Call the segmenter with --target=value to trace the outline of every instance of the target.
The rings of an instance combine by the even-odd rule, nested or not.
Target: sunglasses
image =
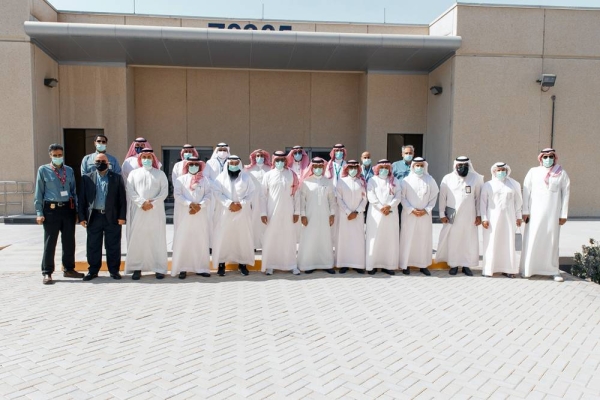
[[[541,158],[546,159],[553,159],[556,157],[552,156],[544,156]]]
[[[188,166],[196,166],[200,167],[200,164],[196,163],[189,163]]]
[[[294,151],[293,155],[294,154],[302,154],[302,150],[297,150],[299,151]]]

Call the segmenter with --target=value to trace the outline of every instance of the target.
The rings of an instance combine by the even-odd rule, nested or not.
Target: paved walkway
[[[565,276],[565,283],[556,283],[548,279],[517,279],[450,276],[444,271],[434,271],[432,278],[418,274],[393,276],[348,274],[332,276],[319,272],[298,277],[277,272],[272,278],[254,272],[247,278],[231,272],[225,278],[192,276],[183,281],[168,277],[161,281],[145,275],[141,281],[114,281],[105,274],[90,283],[56,276],[57,282],[52,286],[43,286],[38,268],[40,254],[31,247],[23,257],[23,264],[35,261],[35,270],[20,268],[13,255],[1,257],[0,305],[0,398],[146,399],[183,398],[365,399],[430,398],[531,398],[600,399],[600,286]],[[28,236],[10,226],[11,236],[1,224],[0,248],[8,236],[14,244],[0,253],[33,243],[41,233],[39,229]]]

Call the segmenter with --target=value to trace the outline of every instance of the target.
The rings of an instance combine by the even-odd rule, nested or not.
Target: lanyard
[[[63,187],[64,187],[66,180],[66,169],[63,167],[62,169],[63,173],[62,177],[60,174],[58,168],[57,170],[53,164],[51,164],[53,171],[57,177],[60,181]]]

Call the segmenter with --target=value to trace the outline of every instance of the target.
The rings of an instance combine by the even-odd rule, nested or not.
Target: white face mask
[[[188,167],[188,172],[193,175],[197,174],[199,171],[199,166],[195,166],[193,165]]]
[[[280,171],[284,169],[285,162],[283,161],[276,161],[275,164],[276,169],[280,170]]]
[[[224,159],[228,157],[228,152],[226,151],[218,151],[217,153],[217,157],[221,159]]]
[[[543,166],[547,168],[548,168],[552,167],[554,163],[554,159],[552,158],[544,158],[546,159],[542,159]]]
[[[422,167],[414,167],[414,172],[418,175],[423,175],[424,173],[424,168]]]
[[[264,157],[258,157],[257,155],[256,159],[256,163],[259,165],[263,165],[264,163]]]

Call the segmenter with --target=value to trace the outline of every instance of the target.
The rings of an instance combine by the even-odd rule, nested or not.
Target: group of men
[[[443,225],[435,258],[450,265],[449,274],[473,275],[470,268],[479,265],[479,226],[483,226],[483,276],[502,273],[512,279],[516,276],[549,275],[558,281],[562,280],[558,270],[558,243],[560,226],[566,222],[569,196],[569,179],[553,149],[544,149],[538,157],[540,165],[530,170],[521,189],[520,184],[510,177],[511,169],[506,163],[496,163],[491,167],[492,178],[486,184],[467,157],[458,157],[451,172],[438,185],[428,171],[428,163],[423,157],[415,157],[412,145],[402,147],[403,159],[394,163],[384,159],[373,165],[369,152],[364,152],[359,160],[349,160],[344,145],[338,143],[332,148],[329,161],[316,157],[311,159],[301,146],[294,146],[289,152],[256,150],[251,153],[247,165],[224,143],[219,143],[207,163],[199,159],[196,149],[187,143],[181,150],[181,161],[173,166],[174,230],[171,275],[184,280],[189,272],[210,278],[211,257],[219,276],[225,276],[227,264],[237,264],[241,275],[249,275],[248,266],[255,263],[255,249],[262,249],[262,271],[269,276],[276,270],[289,271],[296,275],[322,270],[330,274],[345,273],[350,269],[372,275],[379,270],[392,276],[398,268],[408,276],[411,265],[427,276],[432,262],[432,212],[439,198],[439,215]],[[62,232],[64,276],[88,281],[97,277],[102,261],[102,243],[104,239],[108,269],[112,278],[121,280],[121,228],[127,220],[127,254],[124,271],[138,281],[144,272],[154,272],[156,279],[164,279],[168,265],[164,200],[168,194],[168,180],[148,141],[140,137],[133,142],[122,166],[106,150],[107,139],[103,134],[95,138],[96,152],[85,157],[81,165],[82,179],[77,197],[73,171],[62,162],[62,146],[54,144],[49,149],[51,163],[39,168],[35,204],[39,223],[44,224],[45,242],[42,270],[45,285],[53,283],[54,253],[58,232]],[[85,276],[74,271],[74,229],[77,219],[87,230],[87,255],[89,270]],[[517,258],[515,236],[525,221],[523,249],[519,262]]]

